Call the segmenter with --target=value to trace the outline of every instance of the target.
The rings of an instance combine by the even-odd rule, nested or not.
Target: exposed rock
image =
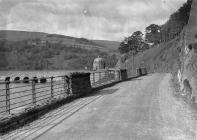
[[[183,31],[182,36],[183,37],[182,40],[183,40],[182,45],[182,51],[180,56],[181,64],[181,68],[178,78],[180,80],[181,90],[183,90],[190,99],[195,100],[196,104],[197,102],[197,46],[196,38],[195,37],[197,33],[197,27],[196,29],[197,23],[197,0],[193,0],[190,16],[188,24]]]

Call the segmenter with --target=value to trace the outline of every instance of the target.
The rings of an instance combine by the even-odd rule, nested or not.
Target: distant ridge
[[[83,45],[95,46],[101,49],[106,49],[110,51],[116,51],[119,46],[120,43],[115,41],[99,40],[89,40],[84,38],[80,38],[68,36],[56,34],[50,34],[42,32],[33,32],[25,31],[7,30],[0,30],[0,40],[15,41],[31,40],[38,39],[45,40],[53,42],[60,42],[64,44],[71,45],[80,45],[85,46]]]
[[[120,46],[120,42],[116,41],[100,40],[92,40],[93,42],[107,48],[113,50],[118,50],[118,49]]]
[[[47,35],[46,33],[38,32],[32,32],[22,31],[6,30],[0,30],[0,40],[16,41],[20,41],[24,40],[31,39],[41,38]]]

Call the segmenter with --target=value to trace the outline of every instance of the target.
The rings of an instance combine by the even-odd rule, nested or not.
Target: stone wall
[[[147,69],[145,68],[139,68],[136,70],[137,76],[142,76],[147,75]]]
[[[91,90],[90,74],[91,73],[72,73],[72,74],[68,76],[69,80],[69,83],[70,93],[74,95],[84,95],[88,94]]]
[[[123,80],[127,80],[128,78],[127,70],[125,69],[121,69],[120,72],[120,79]]]
[[[6,91],[4,90],[5,91],[0,91],[0,112],[4,112],[6,111],[6,106],[5,108],[6,104]],[[1,114],[2,113],[0,113],[0,114]]]

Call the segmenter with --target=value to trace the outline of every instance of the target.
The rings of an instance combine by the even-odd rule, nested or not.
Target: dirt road
[[[143,77],[121,83],[109,88],[104,89],[97,93],[89,97],[79,99],[72,103],[68,104],[36,121],[30,125],[2,137],[2,139],[27,139],[50,140],[197,140],[197,114],[191,111],[190,107],[177,99],[173,96],[173,92],[170,81],[171,75],[169,74],[155,74]]]

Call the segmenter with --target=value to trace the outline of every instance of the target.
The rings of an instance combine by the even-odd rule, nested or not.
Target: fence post
[[[69,96],[73,95],[72,82],[72,77],[70,76],[66,76],[66,79],[68,87],[67,90],[68,90],[67,93]]]
[[[112,80],[111,69],[109,72],[109,76],[110,82]]]
[[[32,81],[32,97],[33,105],[36,105],[36,96],[35,85],[36,83],[34,78]]]
[[[93,85],[95,85],[95,73],[93,71]]]
[[[109,80],[107,74],[108,76],[106,69],[104,74],[106,75],[104,76],[105,78],[104,77],[105,81],[106,82]]]
[[[122,81],[121,70],[117,71],[119,72],[119,80]]]
[[[116,70],[115,73],[115,77],[116,81],[121,81],[121,77],[120,70]]]
[[[101,72],[99,72],[99,84],[101,81]]]
[[[110,82],[111,80],[111,70],[109,70],[108,73],[108,78]]]
[[[53,100],[54,96],[54,91],[53,78],[55,77],[51,77],[51,97]]]
[[[113,74],[112,78],[115,82],[116,81],[116,77],[115,74],[116,76],[116,71],[114,70],[113,69]]]
[[[66,78],[66,74],[63,78],[64,78],[64,92],[65,96],[68,94],[66,94],[68,91],[68,83]]]
[[[109,80],[109,77],[108,70],[106,70],[106,82],[110,81]]]
[[[9,84],[10,86],[10,81],[5,81],[6,87],[6,113],[7,111],[10,115],[10,89]]]

